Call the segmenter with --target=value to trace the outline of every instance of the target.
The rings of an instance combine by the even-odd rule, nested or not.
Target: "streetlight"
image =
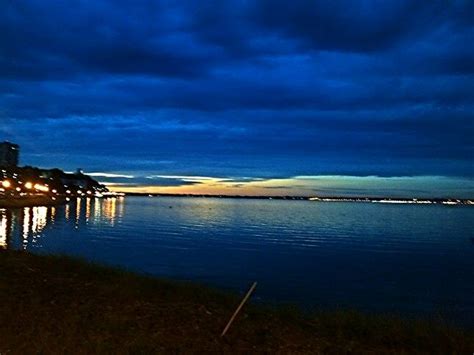
[[[5,188],[7,188],[11,187],[11,182],[7,180],[5,180],[2,182],[2,186]]]

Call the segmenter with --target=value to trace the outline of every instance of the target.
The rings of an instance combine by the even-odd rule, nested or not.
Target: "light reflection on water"
[[[252,281],[259,281],[257,296],[264,300],[291,302],[306,306],[333,307],[353,307],[366,310],[399,312],[411,314],[433,314],[440,311],[445,317],[472,324],[474,319],[474,245],[472,241],[474,226],[474,207],[418,206],[345,203],[321,203],[297,201],[239,200],[187,198],[140,198],[128,197],[108,199],[78,199],[65,206],[28,208],[13,210],[0,209],[0,249],[21,249],[43,253],[65,253],[161,276],[197,281],[241,291]]]
[[[7,249],[10,234],[11,222],[11,217],[7,217],[7,215],[8,211],[4,210],[0,210],[0,248],[3,249]]]
[[[39,239],[43,237],[44,231],[47,227],[53,227],[57,218],[59,223],[70,225],[72,222],[76,230],[82,224],[86,225],[90,222],[97,223],[107,223],[113,227],[116,218],[122,218],[124,210],[123,207],[123,198],[113,198],[105,200],[87,198],[83,199],[78,199],[72,203],[62,206],[54,206],[48,207],[44,206],[30,207],[26,207],[22,209],[0,209],[0,249],[21,249],[28,250],[31,243],[38,244],[36,247],[41,249],[42,245],[38,243]],[[117,210],[117,203],[121,204],[121,208]]]

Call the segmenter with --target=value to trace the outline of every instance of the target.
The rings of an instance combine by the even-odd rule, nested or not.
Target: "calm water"
[[[66,253],[155,275],[195,281],[242,292],[254,280],[260,282],[255,297],[263,300],[296,303],[306,307],[348,307],[371,311],[400,312],[407,315],[440,314],[450,319],[474,326],[474,207],[460,207],[350,203],[323,203],[300,201],[128,197],[104,200],[85,199],[69,205],[54,208],[40,207],[12,211],[0,209],[0,248],[24,249],[40,253]]]

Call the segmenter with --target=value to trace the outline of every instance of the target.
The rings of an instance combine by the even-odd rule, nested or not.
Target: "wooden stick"
[[[254,282],[237,308],[228,322],[221,335],[222,338],[226,333],[235,319],[237,315],[240,311],[255,289],[257,285],[257,282]]]

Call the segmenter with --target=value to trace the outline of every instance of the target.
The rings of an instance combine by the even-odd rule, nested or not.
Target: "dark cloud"
[[[30,0],[26,1],[4,1],[0,17],[0,131],[3,137],[22,144],[24,161],[34,164],[74,166],[134,172],[146,177],[147,171],[181,175],[232,176],[236,185],[252,181],[251,177],[291,176],[300,174],[457,175],[473,177],[474,64],[474,3],[469,1],[434,2],[416,1],[254,1],[197,2],[145,1],[72,1],[65,3]]]
[[[308,46],[316,50],[370,52],[384,50],[410,42],[418,37],[444,26],[450,26],[456,28],[462,28],[472,25],[473,3],[465,1],[454,1],[449,3],[438,1],[428,3],[424,1],[337,1],[319,1],[309,2],[302,0],[289,2],[282,0],[265,0],[257,2],[255,20],[275,31],[308,42]]]
[[[190,181],[185,179],[175,178],[163,178],[157,177],[149,178],[142,176],[120,177],[111,177],[106,174],[102,176],[98,175],[94,176],[96,179],[102,183],[125,187],[149,186],[164,187],[176,187],[180,186],[197,185],[202,183],[199,181]]]

